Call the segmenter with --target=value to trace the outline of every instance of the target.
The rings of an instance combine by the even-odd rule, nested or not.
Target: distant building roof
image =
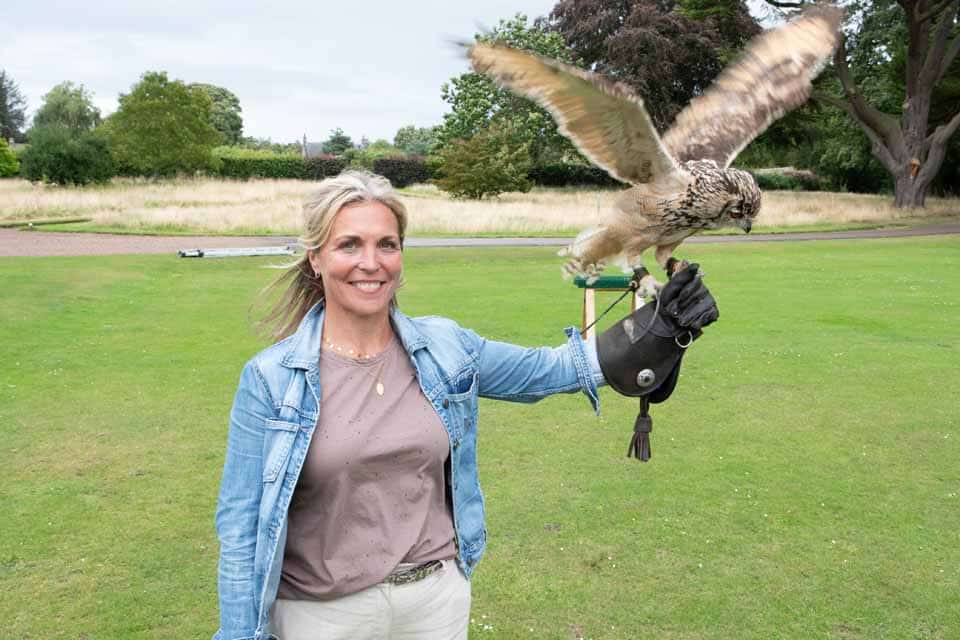
[[[307,142],[305,145],[305,157],[311,158],[323,155],[322,147],[322,143]]]

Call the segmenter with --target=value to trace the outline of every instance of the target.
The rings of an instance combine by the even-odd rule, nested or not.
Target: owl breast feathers
[[[599,225],[585,230],[561,253],[570,256],[564,272],[594,277],[611,258],[619,258],[626,269],[642,266],[642,252],[654,245],[656,261],[664,268],[677,245],[700,230],[736,225],[748,233],[760,207],[760,192],[751,174],[729,167],[741,150],[777,119],[808,100],[813,81],[840,42],[841,9],[817,6],[781,27],[759,35],[750,42],[739,60],[726,68],[703,94],[693,99],[662,137],[657,133],[641,99],[630,88],[577,68],[497,44],[476,43],[467,51],[475,70],[491,77],[496,83],[538,103],[553,115],[560,131],[592,162],[631,187],[624,191]]]

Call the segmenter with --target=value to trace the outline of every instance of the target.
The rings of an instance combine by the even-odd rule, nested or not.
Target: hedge
[[[305,173],[304,178],[312,180],[317,180],[338,175],[347,168],[347,162],[344,158],[332,156],[321,156],[310,158],[305,161]]]
[[[824,186],[824,180],[809,170],[799,170],[791,168],[784,168],[780,169],[767,169],[750,171],[761,190],[820,191]]]
[[[252,178],[284,178],[301,179],[305,173],[302,159],[298,156],[290,154],[280,154],[269,151],[246,149],[231,147],[219,147],[213,150],[213,155],[220,160],[221,165],[217,175],[223,177],[244,180]]]
[[[425,160],[422,156],[395,156],[375,159],[373,163],[373,172],[387,178],[395,188],[402,188],[417,183],[424,183],[430,180],[432,176]]]
[[[587,186],[610,187],[626,186],[613,178],[605,171],[597,167],[586,165],[559,163],[534,166],[528,173],[528,177],[531,181],[540,186],[560,187],[565,186]]]

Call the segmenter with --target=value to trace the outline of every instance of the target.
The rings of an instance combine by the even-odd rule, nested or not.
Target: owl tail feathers
[[[586,277],[588,283],[594,282],[605,267],[603,260],[587,263],[583,261],[592,239],[603,231],[603,227],[590,227],[580,232],[572,243],[559,251],[558,255],[563,257],[570,256],[571,258],[562,267],[562,277],[568,280],[577,276]]]

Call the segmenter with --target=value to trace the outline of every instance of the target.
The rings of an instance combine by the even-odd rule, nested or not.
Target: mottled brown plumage
[[[808,99],[813,81],[838,44],[842,12],[837,8],[816,7],[780,28],[765,32],[751,41],[740,59],[722,72],[709,89],[684,109],[661,139],[638,96],[629,88],[586,71],[497,44],[478,43],[468,49],[475,70],[489,75],[497,83],[537,102],[553,115],[560,129],[589,160],[632,187],[621,194],[601,225],[583,231],[563,253],[572,257],[564,269],[569,274],[596,275],[610,258],[622,255],[625,268],[641,266],[641,252],[655,245],[657,262],[664,268],[677,244],[703,229],[739,226],[748,232],[760,206],[760,191],[750,173],[729,168],[738,153],[775,120]],[[651,278],[643,284],[647,293],[653,293],[659,285]]]

